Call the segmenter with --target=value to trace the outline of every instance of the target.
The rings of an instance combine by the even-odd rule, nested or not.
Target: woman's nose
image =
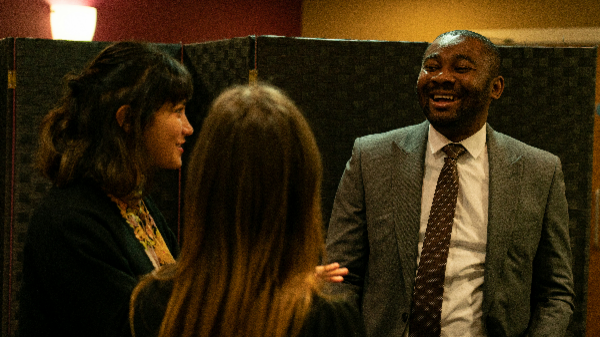
[[[192,135],[194,130],[192,126],[187,118],[188,117],[184,115],[182,122],[182,128],[184,136],[188,136]]]

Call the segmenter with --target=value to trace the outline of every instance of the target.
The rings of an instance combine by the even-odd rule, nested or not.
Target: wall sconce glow
[[[51,12],[50,16],[52,35],[53,39],[80,41],[92,41],[95,31],[97,15],[96,8],[87,6],[67,5],[51,5]]]

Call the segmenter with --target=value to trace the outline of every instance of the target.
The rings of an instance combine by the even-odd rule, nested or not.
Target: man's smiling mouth
[[[433,94],[432,99],[437,102],[444,101],[450,101],[450,102],[455,100],[457,98],[453,95],[434,95]]]

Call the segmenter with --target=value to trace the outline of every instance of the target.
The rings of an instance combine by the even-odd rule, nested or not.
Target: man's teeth
[[[454,96],[452,95],[434,95],[433,98],[435,100],[439,100],[441,99],[453,101],[454,100]]]

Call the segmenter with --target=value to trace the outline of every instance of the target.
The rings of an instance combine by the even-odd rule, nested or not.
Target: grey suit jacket
[[[572,313],[574,296],[572,276],[567,204],[560,160],[550,153],[534,148],[498,132],[487,126],[487,143],[489,163],[489,191],[488,232],[484,280],[483,317],[488,336],[563,336]],[[425,152],[429,122],[357,139],[337,192],[329,225],[327,244],[327,259],[350,269],[344,283],[333,286],[336,292],[344,291],[353,293],[362,312],[368,336],[401,336],[408,321],[417,266],[417,251]]]

